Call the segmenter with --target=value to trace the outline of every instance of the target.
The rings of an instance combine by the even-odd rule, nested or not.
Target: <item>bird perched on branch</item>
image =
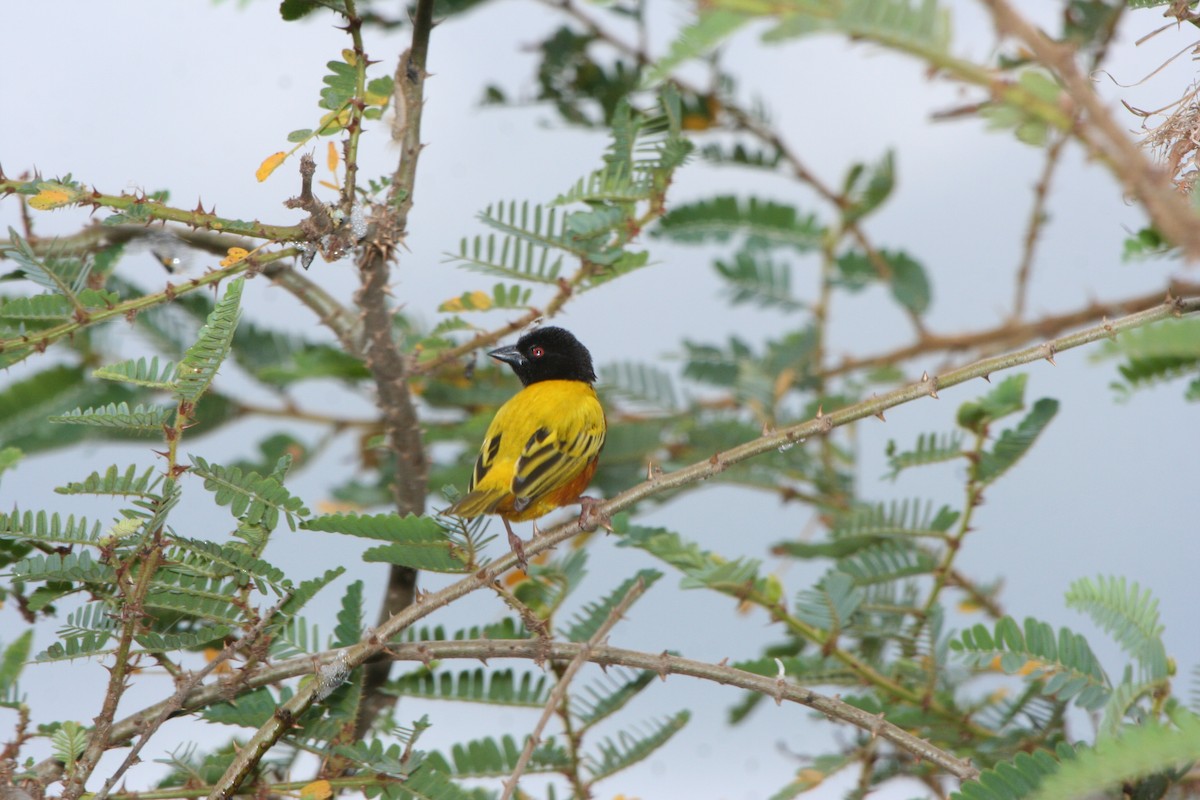
[[[515,345],[492,350],[488,355],[509,365],[525,387],[499,408],[486,433],[466,494],[444,513],[470,519],[485,514],[498,514],[506,529],[510,545],[523,568],[526,564],[522,540],[513,532],[510,522],[534,520],[561,506],[582,502],[581,523],[585,522],[595,501],[581,496],[594,475],[606,433],[606,417],[592,385],[596,379],[589,351],[569,332],[559,327],[541,327],[523,335]]]

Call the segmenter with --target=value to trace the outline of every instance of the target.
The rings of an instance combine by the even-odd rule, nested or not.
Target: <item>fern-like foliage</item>
[[[835,634],[851,626],[854,617],[865,598],[865,592],[857,586],[851,576],[835,571],[826,574],[814,589],[801,591],[797,597],[793,612],[797,618],[817,628]]]
[[[1200,327],[1192,319],[1176,319],[1126,332],[1114,341],[1106,343],[1101,356],[1124,359],[1117,368],[1124,382],[1114,382],[1113,387],[1124,397],[1139,389],[1177,378],[1195,376],[1200,367]],[[1195,378],[1190,385],[1187,394],[1189,400],[1200,400],[1200,378]]]
[[[775,261],[765,254],[743,249],[735,255],[732,262],[716,261],[715,266],[718,273],[728,284],[727,294],[733,304],[751,303],[764,308],[774,308],[783,311],[796,311],[805,305],[793,296],[791,288],[791,268],[788,264]]]
[[[621,536],[618,546],[639,548],[659,558],[682,572],[684,577],[680,584],[681,588],[708,588],[741,598],[752,594],[767,602],[773,602],[779,599],[782,590],[775,578],[759,576],[759,561],[747,559],[726,559],[685,540],[676,533],[663,529],[628,525],[627,518],[619,515],[614,521],[614,527]]]
[[[853,39],[871,41],[924,58],[936,60],[937,56],[948,52],[951,36],[949,13],[934,0],[831,0],[811,5],[797,4],[793,13],[782,14],[778,25],[764,34],[764,41],[773,42],[819,32],[839,32]]]
[[[467,571],[474,562],[474,543],[430,517],[412,515],[382,514],[368,516],[353,514],[334,514],[306,520],[303,527],[309,530],[338,533],[383,541],[388,544],[368,549],[363,556],[364,560],[404,565],[419,569],[449,573],[461,573]]]
[[[493,232],[462,240],[456,259],[469,269],[508,279],[554,285],[559,281],[567,257],[577,261],[583,269],[578,284],[581,291],[648,264],[648,253],[630,250],[628,244],[644,222],[639,220],[639,204],[646,203],[661,209],[660,199],[675,169],[684,162],[692,146],[681,134],[681,115],[679,94],[668,86],[661,93],[661,113],[650,115],[635,113],[625,98],[618,102],[611,116],[611,140],[602,165],[554,200],[552,206],[513,201],[491,205],[479,217]],[[580,204],[585,208],[566,211],[560,207]],[[460,310],[457,303],[447,310]],[[469,301],[460,297],[459,305]]]
[[[500,232],[462,240],[456,259],[469,269],[499,277],[554,285],[561,273],[565,254],[554,251],[561,250],[571,253],[570,244],[562,224],[562,213],[556,208],[547,209],[539,204],[509,202],[487,207],[480,216],[481,221]]]
[[[983,771],[977,780],[964,783],[959,790],[951,795],[951,800],[1018,800],[1032,795],[1038,787],[1064,765],[1076,757],[1076,750],[1065,743],[1059,743],[1053,752],[1043,749],[1036,750],[1031,753],[1018,753],[1012,762],[1003,762],[993,768]]]
[[[1112,636],[1119,646],[1139,664],[1147,680],[1162,680],[1168,677],[1170,669],[1162,637],[1164,628],[1160,622],[1157,601],[1148,589],[1143,591],[1136,582],[1129,583],[1123,578],[1099,576],[1094,580],[1083,578],[1072,583],[1065,598],[1068,606],[1085,612],[1102,628]]]
[[[154,356],[149,362],[143,357],[136,360],[127,360],[93,370],[94,377],[126,383],[151,389],[175,392],[177,388],[175,377],[178,369],[176,362],[167,361],[160,365],[158,358]]]
[[[576,688],[572,693],[570,706],[571,714],[579,723],[578,731],[582,732],[615,713],[650,685],[659,676],[653,671],[628,672],[615,670],[609,668],[602,680],[589,684],[581,689]]]
[[[120,301],[120,296],[114,292],[85,288],[79,292],[74,302],[68,297],[58,294],[44,294],[5,300],[0,305],[0,319],[9,319],[29,322],[58,323],[72,320],[89,311],[109,308]]]
[[[681,711],[665,719],[645,724],[642,730],[622,731],[615,738],[606,738],[598,746],[598,752],[586,755],[583,760],[584,767],[594,780],[599,780],[623,770],[647,757],[664,745],[688,722],[691,714],[687,711]]]
[[[78,424],[117,429],[140,433],[162,433],[163,428],[174,418],[175,408],[139,405],[131,409],[126,402],[116,403],[110,403],[103,407],[84,409],[80,408],[47,418],[50,422]]]
[[[965,455],[962,448],[963,438],[961,432],[950,432],[941,434],[932,433],[919,435],[915,447],[911,450],[899,451],[893,440],[889,440],[887,451],[888,464],[891,470],[886,477],[895,479],[901,471],[913,467],[955,460]]]
[[[21,541],[33,542],[45,547],[69,547],[75,545],[97,544],[101,538],[102,527],[99,521],[89,524],[87,518],[70,515],[65,518],[56,513],[48,514],[44,511],[35,512],[15,510],[7,514],[0,513],[0,538]]]
[[[1074,759],[1063,759],[1059,770],[1045,777],[1032,797],[1041,800],[1068,797],[1093,797],[1119,793],[1133,798],[1173,796],[1172,785],[1184,779],[1190,767],[1200,756],[1200,719],[1184,711],[1177,715],[1172,726],[1153,723],[1129,727],[1121,736],[1102,739],[1092,748],[1080,749]]]
[[[810,542],[787,541],[776,545],[776,550],[800,558],[844,558],[889,539],[908,541],[923,538],[942,540],[960,516],[959,512],[947,506],[938,507],[935,512],[933,502],[914,499],[906,499],[887,503],[860,504],[849,510],[835,515],[831,522],[829,537],[826,541]]]
[[[1015,428],[1005,430],[991,449],[983,452],[972,466],[973,475],[976,480],[985,484],[993,482],[1007,471],[1030,449],[1037,438],[1057,413],[1059,402],[1051,398],[1044,398],[1037,401],[1028,413]]]
[[[600,376],[606,390],[635,403],[668,411],[678,409],[678,402],[672,378],[666,371],[649,365],[630,362],[623,362],[616,364],[606,365],[600,369]]]
[[[56,493],[69,495],[88,494],[148,498],[158,498],[162,497],[157,491],[164,477],[153,466],[139,473],[135,464],[131,465],[122,473],[115,465],[109,467],[103,475],[95,471],[81,482],[73,482],[55,489]]]
[[[23,702],[19,688],[18,679],[30,655],[33,639],[33,629],[28,629],[6,646],[0,646],[0,707],[18,709]]]
[[[420,669],[402,676],[386,684],[385,691],[398,696],[412,696],[430,699],[483,703],[493,705],[538,708],[544,706],[549,694],[548,677],[530,672],[516,673],[512,670],[486,671],[480,668],[457,673]]]
[[[223,506],[229,506],[232,514],[244,522],[264,525],[268,531],[275,529],[282,514],[291,530],[295,530],[299,518],[307,517],[310,513],[301,500],[291,495],[276,478],[262,476],[255,472],[243,472],[235,467],[228,468],[208,462],[200,456],[191,455],[191,472],[203,479],[205,488],[214,493],[216,502]]]
[[[425,763],[432,768],[456,778],[473,778],[504,777],[511,774],[520,757],[521,747],[513,737],[505,735],[501,739],[487,738],[477,739],[455,744],[447,755],[434,751],[425,754]],[[565,749],[551,739],[536,747],[525,771],[533,774],[562,772],[570,768],[571,760]]]
[[[1107,703],[1112,689],[1110,682],[1084,637],[1065,628],[1060,629],[1057,636],[1048,624],[1031,618],[1026,619],[1023,628],[1010,617],[1004,617],[996,623],[993,633],[980,623],[950,642],[950,648],[961,655],[967,663],[977,667],[990,667],[995,663],[1006,673],[1027,675],[1034,679],[1045,679],[1039,691],[1064,701],[1073,701],[1081,707],[1093,711],[1100,709]]]
[[[56,293],[69,300],[74,307],[78,307],[78,295],[86,286],[93,262],[91,258],[77,259],[79,258],[49,256],[45,258],[39,258],[25,239],[10,226],[8,230],[11,246],[5,250],[7,257],[12,259],[23,271],[27,278],[43,288]]]
[[[825,230],[814,215],[802,216],[795,207],[753,197],[743,201],[732,195],[724,195],[706,200],[675,206],[660,222],[653,235],[683,243],[726,242],[740,236],[749,250],[770,247],[787,246],[799,252],[809,252],[820,246]]]
[[[240,303],[244,282],[244,278],[238,278],[230,283],[222,299],[214,306],[196,340],[187,350],[178,365],[175,380],[175,392],[181,400],[194,404],[208,390],[221,364],[229,353],[240,315]]]
[[[662,572],[651,569],[639,570],[635,576],[624,581],[610,593],[600,600],[588,603],[577,613],[569,627],[561,633],[571,642],[584,642],[589,640],[606,621],[615,608],[632,588],[640,581],[646,590],[662,577]]]

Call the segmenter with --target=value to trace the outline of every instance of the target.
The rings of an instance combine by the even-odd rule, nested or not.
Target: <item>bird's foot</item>
[[[588,496],[580,496],[577,501],[582,506],[578,524],[585,530],[594,530],[599,526],[611,533],[613,529],[609,516],[605,513],[598,510],[604,501]]]

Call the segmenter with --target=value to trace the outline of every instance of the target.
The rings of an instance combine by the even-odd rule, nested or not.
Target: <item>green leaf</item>
[[[23,456],[22,452],[19,448],[13,447],[0,447],[0,475],[12,468],[20,461]]]
[[[800,619],[816,627],[834,634],[849,627],[853,616],[866,598],[865,592],[857,586],[851,576],[838,572],[831,572],[826,574],[814,589],[800,592],[795,603],[794,614]]]
[[[730,560],[704,550],[695,544],[684,540],[677,534],[666,529],[629,526],[627,517],[619,516],[614,519],[614,528],[621,537],[619,546],[643,549],[681,571],[684,576],[680,584],[681,588],[708,588],[739,598],[757,596],[761,602],[770,603],[778,601],[781,590],[776,580],[759,576],[760,561],[745,559]]]
[[[363,582],[359,580],[352,583],[346,589],[337,618],[338,623],[334,630],[333,647],[345,647],[355,644],[363,637]]]
[[[283,21],[296,21],[321,8],[325,8],[337,11],[344,14],[345,10],[344,3],[339,0],[282,0],[280,7],[280,13]]]
[[[454,744],[448,756],[435,751],[426,754],[425,763],[431,768],[457,778],[485,778],[506,777],[511,774],[520,758],[522,748],[512,736],[505,735],[498,741],[493,738],[482,738]],[[541,774],[561,772],[572,768],[572,761],[564,748],[550,739],[535,748],[525,771],[531,774]]]
[[[160,367],[158,358],[154,357],[149,362],[143,357],[136,360],[127,360],[93,370],[93,376],[104,379],[122,382],[157,390],[176,391],[175,377],[177,366],[174,362],[167,361]]]
[[[870,167],[863,164],[855,164],[848,173],[844,181],[843,192],[848,202],[842,213],[844,222],[848,224],[855,223],[878,209],[890,195],[895,185],[895,154],[889,150],[878,162]]]
[[[618,395],[627,400],[668,411],[678,409],[678,403],[671,376],[667,371],[648,365],[629,362],[601,366],[600,373],[601,381],[607,391]]]
[[[47,417],[73,406],[83,407],[128,402],[134,400],[134,394],[126,387],[89,381],[83,368],[59,365],[38,372],[23,380],[9,384],[0,394],[0,441],[7,446],[18,447],[28,455],[51,448],[78,444],[81,437],[80,431],[44,424]],[[97,429],[96,434],[110,432]]]
[[[893,296],[900,305],[917,315],[925,313],[930,305],[932,294],[931,286],[924,266],[903,252],[894,252],[882,251],[881,255],[886,259],[892,271],[891,282],[891,289]]]
[[[471,569],[472,555],[462,542],[456,540],[445,527],[431,517],[411,515],[402,517],[394,513],[369,516],[353,514],[333,514],[307,520],[302,526],[309,530],[337,533],[385,541],[389,544],[367,550],[363,557],[365,561],[398,564],[424,570],[449,573],[462,573]]]
[[[575,616],[569,628],[562,632],[571,642],[586,642],[596,633],[616,607],[637,583],[641,581],[643,590],[648,590],[663,574],[654,569],[642,569],[633,577],[626,580],[609,594],[599,601],[585,604]]]
[[[1048,777],[1057,772],[1062,764],[1070,763],[1076,756],[1075,750],[1068,744],[1060,742],[1053,753],[1045,749],[1037,749],[1031,753],[1021,752],[1010,762],[1005,762],[983,772],[977,780],[964,782],[958,792],[951,794],[951,800],[1015,800],[1026,797]]]
[[[959,425],[974,433],[984,434],[992,422],[1024,409],[1024,392],[1028,374],[1020,373],[1006,378],[980,399],[964,403],[957,412],[957,421]]]
[[[428,669],[420,669],[389,682],[383,689],[386,693],[402,697],[411,696],[429,699],[482,703],[490,705],[541,708],[549,697],[549,682],[547,676],[525,671],[518,676],[511,669],[486,671],[478,668],[460,672],[456,674],[448,670],[436,672]]]
[[[615,739],[607,738],[600,742],[597,753],[588,755],[583,765],[594,781],[613,775],[646,758],[661,747],[688,722],[691,714],[687,711],[681,711],[663,720],[642,725],[648,732],[640,736],[621,731]]]
[[[914,449],[906,451],[898,451],[893,440],[889,440],[886,453],[891,472],[886,476],[894,480],[902,470],[912,467],[951,461],[965,456],[962,446],[962,435],[958,432],[950,432],[939,435],[935,433],[919,435]]]
[[[1143,725],[1124,728],[1120,737],[1101,739],[1093,748],[1080,750],[1076,759],[1064,762],[1056,773],[1047,777],[1032,796],[1034,800],[1093,797],[1125,791],[1131,797],[1142,797],[1137,791],[1137,781],[1164,771],[1182,773],[1188,765],[1200,758],[1200,721],[1193,715],[1182,713],[1177,716],[1174,728],[1149,720]],[[1157,792],[1152,796],[1161,796],[1164,792]]]
[[[985,484],[993,482],[1016,463],[1029,449],[1046,426],[1056,414],[1059,406],[1058,400],[1044,398],[1035,402],[1031,410],[1016,427],[1003,432],[990,451],[982,452],[972,469],[975,480]]]
[[[218,624],[204,626],[192,631],[168,634],[149,631],[136,634],[135,640],[145,653],[163,653],[196,650],[209,643],[222,641],[233,633],[233,627]]]
[[[73,721],[65,721],[50,737],[53,753],[56,760],[63,764],[65,772],[69,775],[74,771],[76,760],[83,755],[90,737],[89,730],[78,723]]]
[[[32,648],[33,634],[32,629],[27,629],[10,644],[3,649],[3,654],[0,658],[0,700],[9,697],[11,690],[16,686],[16,681],[29,657]]]
[[[1129,583],[1123,578],[1099,576],[1094,580],[1081,578],[1072,583],[1065,598],[1068,606],[1086,613],[1113,638],[1122,649],[1137,661],[1150,679],[1159,680],[1169,677],[1170,669],[1162,637],[1164,629],[1159,618],[1157,601],[1148,588],[1143,591],[1137,582]]]
[[[140,433],[162,433],[164,428],[174,417],[176,409],[171,407],[146,406],[139,404],[131,410],[125,401],[117,404],[111,403],[103,407],[83,409],[77,408],[62,414],[50,416],[48,422],[89,425],[95,427],[110,428]]]
[[[130,465],[122,474],[115,465],[109,467],[102,477],[99,472],[94,472],[82,482],[70,483],[54,490],[60,494],[90,494],[120,496],[134,496],[142,498],[153,498],[160,497],[157,490],[164,478],[153,465],[139,475],[136,465]]]
[[[216,304],[200,331],[196,341],[186,352],[179,364],[176,379],[176,394],[180,399],[194,404],[208,390],[221,364],[229,352],[240,314],[239,306],[245,278],[238,278],[230,283],[221,301]]]
[[[215,493],[215,499],[218,505],[229,506],[232,514],[241,521],[251,524],[263,524],[269,532],[276,527],[281,513],[292,531],[296,529],[296,519],[307,517],[310,513],[301,500],[293,496],[274,477],[264,477],[255,472],[244,473],[236,467],[229,468],[210,463],[198,456],[190,455],[192,463],[190,472],[204,479],[205,488]]]
[[[784,263],[775,262],[764,254],[744,250],[736,254],[732,264],[719,260],[715,262],[715,268],[728,284],[727,293],[733,304],[753,303],[763,308],[777,308],[783,311],[796,311],[805,305],[793,297],[791,290],[791,267]]]
[[[744,25],[753,19],[749,16],[725,8],[702,8],[697,19],[681,29],[665,55],[661,57],[642,75],[641,89],[650,88],[667,79],[678,66],[688,61],[706,56]]]
[[[1008,674],[1020,674],[1044,682],[1038,690],[1063,702],[1074,700],[1075,704],[1090,711],[1097,711],[1107,703],[1111,692],[1110,682],[1085,638],[1063,627],[1056,636],[1049,624],[1027,617],[1023,629],[1010,617],[1004,617],[996,623],[994,634],[981,624],[962,632],[958,639],[950,640],[949,647],[962,655],[968,664],[980,668],[989,668],[995,659],[999,659],[1000,668]]]
[[[102,525],[98,521],[90,525],[87,518],[70,515],[64,520],[58,513],[48,514],[44,511],[20,513],[16,508],[10,513],[0,513],[0,538],[30,541],[46,547],[69,547],[75,545],[95,545],[101,538]]]
[[[674,206],[652,231],[655,237],[666,238],[682,243],[726,242],[737,236],[744,237],[746,247],[757,249],[782,246],[790,247],[801,253],[809,252],[821,246],[826,230],[812,214],[802,217],[795,207],[753,197],[743,201],[732,195],[723,195],[707,200]]]
[[[581,689],[573,690],[571,698],[571,714],[578,719],[580,727],[579,732],[585,731],[620,710],[631,700],[654,682],[659,675],[651,670],[615,675],[611,667],[606,673],[603,685],[591,684]]]

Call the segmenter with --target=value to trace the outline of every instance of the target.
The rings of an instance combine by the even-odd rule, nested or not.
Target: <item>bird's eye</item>
[[[544,356],[545,352],[543,348],[539,346],[536,346],[530,349],[530,354],[532,358],[540,358]]]

